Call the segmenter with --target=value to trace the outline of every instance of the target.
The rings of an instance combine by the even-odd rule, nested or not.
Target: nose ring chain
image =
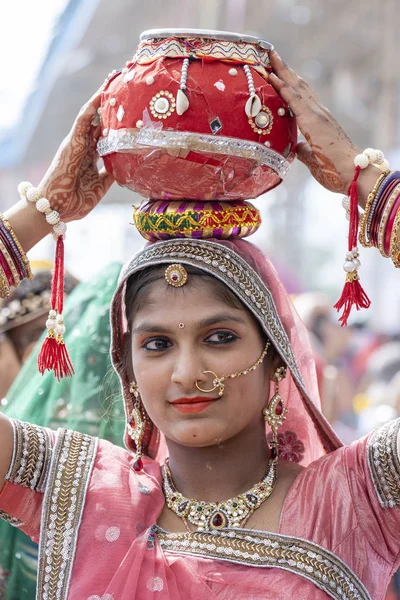
[[[238,371],[229,375],[218,377],[216,373],[210,370],[203,371],[203,374],[209,374],[213,375],[213,387],[210,389],[204,389],[200,387],[197,380],[195,381],[195,385],[198,390],[205,393],[209,393],[214,391],[215,389],[219,388],[219,394],[220,398],[223,395],[225,387],[225,381],[229,379],[233,379],[250,373],[256,369],[263,361],[267,354],[270,344],[269,340],[265,346],[264,350],[256,362],[251,366],[241,371]]]

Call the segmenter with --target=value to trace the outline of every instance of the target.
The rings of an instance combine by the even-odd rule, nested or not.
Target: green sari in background
[[[115,444],[122,445],[125,421],[118,379],[111,366],[109,354],[110,342],[109,308],[121,268],[120,264],[114,263],[109,265],[92,280],[78,285],[68,298],[65,306],[64,317],[66,328],[65,338],[70,357],[78,372],[73,377],[57,382],[51,372],[41,376],[37,370],[37,357],[41,344],[40,340],[10,389],[0,408],[6,415],[54,429],[61,427],[71,429],[109,440]],[[38,548],[26,535],[4,522],[0,522],[0,600],[35,600]]]

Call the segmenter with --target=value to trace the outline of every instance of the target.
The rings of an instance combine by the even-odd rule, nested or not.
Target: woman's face
[[[154,281],[149,287],[146,298],[135,315],[131,324],[132,363],[134,375],[145,408],[150,418],[169,440],[187,446],[202,447],[218,444],[248,429],[262,426],[262,411],[269,393],[271,367],[268,354],[261,366],[247,375],[225,381],[224,395],[219,398],[218,389],[211,392],[200,392],[195,385],[196,380],[202,389],[212,389],[213,375],[203,373],[210,370],[221,376],[243,370],[254,364],[260,356],[265,346],[255,319],[248,310],[232,307],[216,294],[212,282],[195,276],[189,276],[189,283],[181,288],[173,288],[163,280]],[[192,398],[199,399],[193,404],[189,403]]]

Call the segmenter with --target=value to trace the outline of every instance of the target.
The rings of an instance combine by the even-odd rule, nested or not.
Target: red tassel
[[[346,326],[353,306],[358,310],[361,308],[369,308],[371,302],[360,284],[357,272],[347,274],[346,278],[346,282],[340,298],[334,306],[339,312],[344,307],[343,313],[339,320],[342,326]]]
[[[334,306],[338,312],[343,308],[343,312],[339,320],[342,326],[346,326],[353,306],[358,310],[361,308],[369,308],[371,303],[360,283],[357,269],[346,274],[346,281],[340,298]],[[358,229],[359,225],[358,200],[358,178],[361,170],[358,165],[355,169],[354,177],[348,189],[348,195],[350,199],[350,212],[348,242],[348,251],[351,252],[357,248]]]
[[[62,324],[62,318],[64,298],[64,243],[62,234],[57,240],[54,273],[53,272],[51,299],[50,303],[51,307],[49,314],[49,319],[55,323],[54,328],[48,330],[47,336],[42,346],[38,359],[38,367],[42,376],[46,370],[53,371],[58,381],[65,377],[71,376],[75,373],[66,347],[63,335],[57,335],[55,327]]]

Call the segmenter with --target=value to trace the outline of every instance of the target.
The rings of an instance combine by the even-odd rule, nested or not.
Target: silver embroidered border
[[[371,434],[367,444],[368,462],[371,477],[379,500],[382,506],[388,508],[392,508],[400,504],[400,468],[398,438],[400,427],[400,417],[382,426]]]
[[[22,484],[22,478],[25,472],[26,460],[29,454],[29,435],[27,423],[21,422],[16,424],[18,429],[18,425],[21,428],[19,432],[21,436],[22,440],[22,455],[19,461],[19,468],[15,477],[12,483],[18,484]]]
[[[43,502],[39,551],[39,558],[38,579],[36,600],[67,600],[69,587],[81,520],[88,486],[97,450],[98,440],[89,436],[66,430],[60,429],[57,433],[57,440],[54,448],[48,483]],[[74,436],[79,436],[80,450],[74,473],[73,482],[68,482],[67,486],[62,487],[62,479],[64,471],[70,458],[69,453]],[[55,555],[55,537],[62,538],[62,559],[58,571],[54,571],[53,560],[61,558]],[[59,500],[60,493],[68,497],[69,503],[67,520],[60,511]],[[50,584],[52,578],[57,577],[56,594],[51,593]]]
[[[324,447],[328,452],[337,449],[342,443],[323,416],[314,405],[307,391],[289,340],[276,309],[272,294],[258,275],[239,255],[226,246],[207,240],[196,241],[191,239],[174,239],[166,241],[157,242],[147,247],[136,255],[124,271],[123,276],[126,279],[135,272],[150,266],[178,262],[200,268],[218,278],[237,294],[242,301],[262,325],[265,332],[289,368],[296,384],[304,400],[304,405],[317,430]]]
[[[10,419],[11,425],[12,425],[13,435],[13,451],[10,466],[8,471],[5,476],[5,480],[10,481],[11,476],[14,470],[16,463],[18,451],[18,434],[17,421],[13,419]]]
[[[362,582],[347,564],[331,552],[316,544],[301,538],[255,530],[236,529],[187,534],[167,532],[156,526],[155,531],[162,550],[182,554],[187,554],[231,562],[248,566],[268,568],[278,568],[292,572],[307,579],[336,600],[371,600],[369,593]],[[253,553],[217,544],[219,537],[234,539],[251,544],[254,549]],[[285,552],[298,553],[300,557],[310,558],[319,562],[322,569],[315,571],[313,567],[304,563],[300,560],[296,561],[292,559],[285,558]],[[273,556],[261,556],[257,551],[257,545],[261,545],[276,552],[278,548],[281,554],[280,558]],[[329,579],[322,571],[324,567],[331,569],[343,581],[342,586],[337,586],[333,579]],[[344,583],[350,591],[350,595],[346,594],[342,587]],[[197,540],[196,536],[201,539],[208,538],[206,543]]]
[[[181,132],[174,130],[161,130],[149,128],[144,128],[139,130],[131,129],[110,130],[107,136],[99,141],[97,147],[100,156],[105,156],[111,153],[131,151],[142,149],[146,147],[167,148],[177,148],[186,150],[239,157],[256,161],[260,165],[265,165],[275,171],[282,180],[289,170],[290,164],[283,156],[259,143],[232,137],[217,136],[187,132]]]

